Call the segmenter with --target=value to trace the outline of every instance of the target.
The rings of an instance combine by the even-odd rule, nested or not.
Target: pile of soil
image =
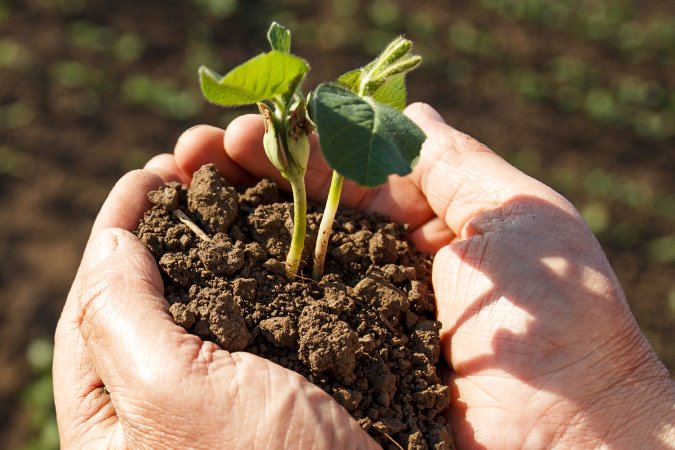
[[[136,233],[158,261],[165,283],[165,294],[175,321],[192,333],[217,343],[226,350],[251,352],[301,374],[337,400],[383,448],[446,449],[454,447],[443,413],[449,403],[449,389],[441,383],[436,368],[440,355],[439,322],[435,320],[435,302],[430,281],[431,258],[416,251],[404,238],[407,227],[355,211],[342,211],[335,219],[324,276],[319,282],[301,276],[289,282],[284,275],[284,262],[292,231],[292,203],[283,202],[275,184],[265,179],[250,188],[235,188],[219,176],[213,164],[196,171],[190,188],[174,182],[148,195],[155,207],[147,212]],[[320,218],[317,208],[310,205],[304,261],[309,260]],[[185,212],[211,239],[201,239],[173,213],[176,209]]]

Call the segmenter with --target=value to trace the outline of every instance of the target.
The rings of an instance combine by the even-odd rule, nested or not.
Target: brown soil
[[[175,182],[148,195],[155,206],[147,212],[136,233],[157,259],[165,282],[165,293],[176,322],[198,336],[216,342],[226,350],[251,352],[299,373],[334,397],[383,448],[398,448],[391,439],[406,449],[447,449],[453,446],[443,414],[449,403],[449,389],[440,382],[436,369],[440,353],[439,322],[435,320],[435,303],[430,281],[431,258],[417,252],[405,239],[406,227],[354,211],[342,211],[335,220],[324,277],[318,282],[302,276],[289,282],[284,275],[284,262],[292,230],[292,203],[283,202],[274,183],[264,180],[252,187],[236,189],[218,175],[213,165],[206,165],[196,172],[190,189]],[[212,238],[203,241],[171,212],[177,208],[183,211]],[[311,250],[321,214],[310,206],[305,252]]]

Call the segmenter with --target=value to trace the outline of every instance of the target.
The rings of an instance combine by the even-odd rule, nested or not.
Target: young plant
[[[413,42],[400,37],[389,44],[377,58],[365,67],[347,73],[338,79],[338,84],[321,84],[311,96],[312,119],[317,125],[322,149],[326,159],[333,170],[331,184],[319,231],[314,254],[313,278],[317,280],[322,277],[329,239],[338,205],[345,176],[364,186],[374,186],[384,183],[390,174],[405,175],[411,171],[425,138],[421,130],[401,113],[406,104],[405,73],[420,65],[421,57],[409,54]]]
[[[257,56],[238,66],[222,77],[203,66],[199,69],[201,88],[206,99],[216,104],[228,107],[241,106],[256,103],[264,119],[265,127],[264,144],[265,152],[272,163],[290,183],[294,199],[294,227],[289,251],[286,261],[286,274],[289,279],[295,277],[300,265],[306,231],[306,196],[304,179],[309,155],[309,147],[308,134],[313,131],[313,126],[306,113],[306,105],[300,87],[309,67],[305,61],[290,53],[291,39],[290,32],[279,24],[273,22],[267,35],[272,50]]]
[[[290,53],[291,32],[274,22],[267,33],[272,51],[252,58],[221,77],[205,67],[200,67],[200,78],[203,94],[210,102],[229,107],[257,103],[265,123],[264,148],[271,162],[291,184],[294,198],[294,230],[286,264],[287,277],[292,278],[298,273],[306,230],[306,197],[304,180],[309,153],[308,135],[317,127],[324,156],[334,171],[328,198],[321,224],[314,256],[313,278],[318,279],[322,276],[329,239],[345,176],[364,186],[374,186],[384,183],[391,174],[406,175],[412,170],[425,137],[422,131],[402,113],[406,103],[405,74],[419,65],[421,57],[409,54],[412,43],[405,38],[398,38],[388,45],[381,55],[365,67],[348,72],[339,78],[337,83],[323,83],[310,93],[306,102],[302,95],[301,84],[309,68],[306,62]]]

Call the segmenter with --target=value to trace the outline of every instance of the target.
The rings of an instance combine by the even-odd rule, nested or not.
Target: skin
[[[449,416],[458,449],[501,448],[675,448],[675,384],[641,333],[629,309],[622,290],[600,246],[572,205],[553,190],[518,171],[477,141],[447,125],[430,106],[416,103],[405,111],[428,135],[418,167],[407,177],[392,176],[387,184],[369,191],[345,181],[342,205],[388,214],[393,220],[412,224],[411,240],[422,250],[435,253],[433,280],[442,328],[442,357],[454,370],[445,377],[453,395]],[[285,187],[286,183],[262,154],[263,123],[258,116],[244,116],[233,121],[226,131],[202,125],[184,132],[173,153],[155,157],[141,170],[129,173],[116,185],[100,212],[57,329],[54,366],[55,397],[62,448],[369,448],[377,446],[349,415],[326,394],[292,372],[245,352],[229,353],[176,327],[167,311],[160,274],[149,252],[129,233],[149,206],[143,194],[169,180],[189,181],[191,173],[204,163],[212,161],[233,184],[248,183],[267,175]],[[321,201],[328,191],[331,173],[318,151],[311,152],[306,185],[310,199]]]

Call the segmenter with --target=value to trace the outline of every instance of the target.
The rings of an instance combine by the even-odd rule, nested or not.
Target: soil
[[[449,403],[449,388],[441,384],[436,368],[440,355],[439,322],[435,320],[435,303],[430,281],[431,258],[418,252],[405,240],[406,226],[354,211],[341,211],[334,223],[324,277],[317,282],[301,274],[294,280],[286,279],[284,262],[292,231],[292,203],[283,200],[274,183],[264,179],[251,188],[235,188],[217,174],[214,165],[205,165],[195,173],[190,188],[174,182],[148,195],[155,207],[147,212],[136,233],[157,259],[165,282],[165,294],[176,323],[204,339],[214,341],[226,350],[251,352],[297,372],[335,398],[382,447],[398,449],[392,440],[407,449],[452,449],[452,442],[443,413]],[[308,216],[308,234],[303,261],[312,249],[321,216],[313,205]],[[200,238],[172,212],[180,208],[211,238],[207,241]]]

